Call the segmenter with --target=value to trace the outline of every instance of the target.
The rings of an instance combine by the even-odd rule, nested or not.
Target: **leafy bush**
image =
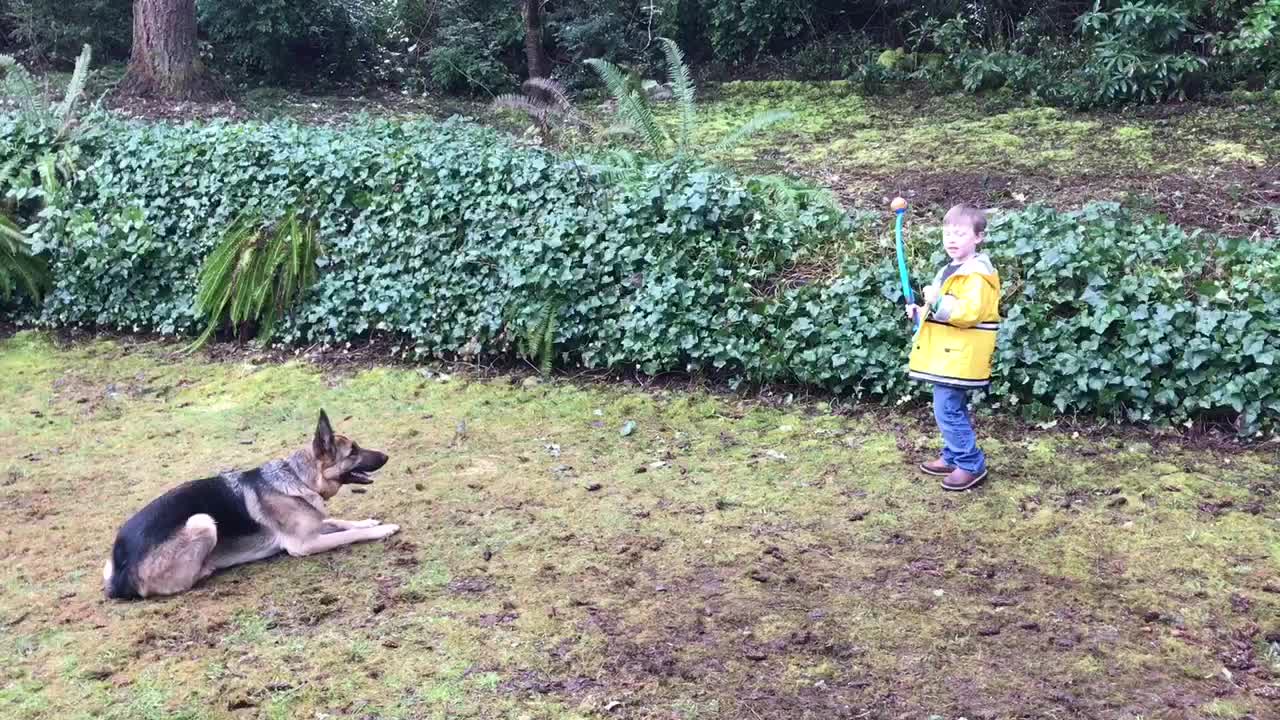
[[[480,48],[465,45],[461,46],[444,46],[433,48],[427,53],[426,60],[431,86],[446,93],[464,94],[491,93],[510,87],[514,79],[509,71]]]
[[[62,100],[55,105],[41,91],[28,71],[11,57],[0,55],[0,90],[14,101],[17,110],[0,121],[0,177],[0,301],[7,304],[16,299],[40,300],[51,280],[45,259],[32,250],[24,229],[43,208],[46,201],[61,190],[63,182],[75,172],[81,147],[76,141],[88,138],[85,126],[79,124],[79,108],[88,79],[92,53],[87,45],[82,51]]]
[[[382,332],[401,340],[404,351],[421,356],[510,356],[519,350],[541,364],[549,352],[557,365],[712,373],[747,382],[801,381],[849,395],[895,401],[924,394],[904,373],[908,336],[887,228],[855,224],[803,192],[777,204],[780,189],[686,161],[644,163],[625,184],[613,184],[591,166],[508,144],[492,131],[453,121],[308,129],[290,124],[183,126],[113,125],[93,152],[94,164],[54,198],[33,238],[52,263],[56,284],[38,313],[46,325],[89,325],[186,334],[202,325],[196,304],[198,270],[242,209],[273,215],[293,206],[310,208],[325,252],[314,283],[276,333],[283,342],[337,344]],[[1006,293],[993,402],[1031,417],[1080,413],[1142,421],[1237,418],[1242,433],[1280,426],[1280,318],[1280,254],[1275,246],[1186,233],[1162,220],[1135,217],[1108,204],[1069,214],[1036,207],[995,217],[987,235]],[[936,237],[919,228],[909,234],[915,279],[943,260]],[[805,269],[838,265],[834,278]]]
[[[796,45],[799,40],[819,35],[819,27],[825,32],[840,22],[848,4],[821,0],[704,0],[708,19],[708,32],[710,45],[719,59],[733,63],[749,60],[763,54],[785,50]]]
[[[127,59],[131,44],[132,3],[127,0],[77,0],[71,3],[60,0],[8,0],[0,4],[0,27],[0,32],[9,24],[9,39],[20,57],[37,64],[71,65],[84,45],[95,47],[100,58],[118,60]],[[4,46],[4,38],[0,38],[0,47]]]
[[[1240,415],[1240,427],[1249,432],[1280,419],[1280,383],[1275,368],[1280,362],[1280,322],[1272,309],[1280,299],[1280,254],[1274,244],[1189,233],[1160,219],[1135,217],[1111,205],[1096,205],[1075,213],[1058,213],[1039,206],[999,219],[989,231],[993,258],[1006,285],[1003,332],[998,357],[1001,378],[994,391],[1005,403],[1025,405],[1033,415],[1086,412],[1091,408],[1109,408],[1133,421]]]
[[[277,83],[317,79],[340,79],[356,74],[361,55],[370,49],[373,42],[372,17],[360,3],[343,0],[198,0],[199,26],[214,48],[216,60],[229,72],[240,77]]]
[[[1229,31],[1216,34],[1216,50],[1229,64],[1232,76],[1248,78],[1256,85],[1280,89],[1280,0],[1258,0],[1249,6],[1237,25]]]
[[[412,41],[408,55],[420,59],[421,65],[412,71],[426,88],[450,93],[494,95],[511,89],[516,85],[515,76],[526,75],[523,47],[523,21],[515,3],[504,0],[440,0],[432,5],[434,16],[419,27],[419,39]]]
[[[706,16],[698,4],[682,0],[649,0],[639,3],[622,0],[569,0],[555,3],[547,19],[548,40],[555,50],[569,60],[555,71],[572,87],[586,85],[596,79],[582,62],[591,58],[599,58],[634,69],[643,74],[651,74],[661,69],[662,61],[656,42],[657,37],[673,37],[683,48],[694,48],[696,60],[708,55],[702,31]]]
[[[1187,10],[1174,4],[1130,0],[1110,11],[1095,10],[1080,16],[1078,23],[1085,38],[1092,43],[1091,57],[1081,70],[1091,87],[1091,105],[1117,104],[1128,101],[1152,102],[1171,98],[1186,99],[1193,74],[1205,68],[1205,59],[1194,54],[1176,49],[1190,29],[1191,22]]]
[[[868,96],[880,95],[892,90],[895,84],[903,82],[907,77],[906,73],[896,69],[896,54],[894,63],[888,65],[880,59],[882,54],[868,52],[853,62],[849,70],[847,79],[854,83],[862,94]]]

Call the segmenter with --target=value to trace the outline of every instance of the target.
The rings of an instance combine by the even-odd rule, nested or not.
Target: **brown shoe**
[[[943,479],[942,486],[945,490],[954,491],[962,491],[970,489],[982,481],[988,474],[986,468],[979,474],[974,474],[962,469],[957,468]]]
[[[921,471],[929,475],[942,477],[946,477],[956,470],[956,467],[946,464],[940,457],[939,459],[923,463],[919,466]]]

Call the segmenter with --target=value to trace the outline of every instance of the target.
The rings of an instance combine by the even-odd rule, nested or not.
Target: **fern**
[[[75,110],[79,101],[84,95],[89,75],[89,69],[92,59],[92,48],[88,45],[84,45],[81,53],[76,62],[72,77],[67,88],[63,99],[54,112],[54,118],[59,127],[59,137],[64,136],[71,127],[75,119]]]
[[[15,222],[8,216],[0,214],[0,299],[8,303],[17,291],[23,291],[30,297],[38,301],[42,298],[51,278],[48,268],[43,259],[31,253],[25,236]]]
[[[557,110],[559,114],[568,115],[573,115],[573,106],[564,88],[556,81],[543,78],[531,78],[522,85],[527,92],[531,89],[539,92],[552,101],[546,105]]]
[[[675,156],[682,156],[694,153],[707,155],[724,152],[736,147],[748,138],[794,117],[793,113],[781,111],[764,112],[754,116],[709,149],[694,148],[693,137],[696,127],[696,89],[682,52],[675,42],[667,38],[659,38],[663,46],[671,89],[677,105],[678,127],[674,139],[666,133],[658,122],[643,91],[637,89],[620,67],[602,59],[591,59],[586,61],[599,75],[616,103],[619,124],[607,130],[608,134],[636,134],[655,152],[663,152],[669,144],[674,146]]]
[[[279,321],[315,280],[321,249],[316,239],[314,223],[300,220],[296,211],[291,211],[280,225],[270,231],[265,231],[258,216],[246,213],[233,223],[223,240],[207,258],[200,275],[195,308],[208,322],[204,333],[188,348],[193,350],[205,344],[225,322],[240,330],[250,323],[257,324],[257,337],[264,342],[270,340]]]
[[[791,119],[795,114],[787,111],[767,111],[755,115],[727,136],[723,138],[711,149],[712,153],[726,152],[735,148],[748,138],[761,132],[773,126]]]
[[[527,97],[514,94],[504,94],[496,97],[491,104],[494,109],[511,110],[522,112],[540,122],[545,118],[548,109]]]
[[[524,83],[522,87],[526,95],[504,94],[496,97],[490,106],[496,110],[513,110],[527,115],[536,125],[544,141],[549,144],[554,138],[553,129],[555,124],[574,125],[584,124],[574,110],[572,103],[561,85],[552,79],[532,78]]]
[[[668,143],[668,138],[660,126],[645,96],[631,87],[626,74],[617,66],[603,59],[588,59],[587,63],[602,79],[617,105],[618,118],[656,151],[661,151]]]
[[[533,322],[526,326],[517,339],[517,349],[520,354],[537,367],[540,373],[546,375],[552,371],[555,354],[555,335],[560,308],[558,304],[548,303],[541,307]]]
[[[76,118],[75,111],[86,90],[92,59],[92,48],[88,45],[84,45],[62,100],[55,106],[50,105],[31,73],[10,55],[0,55],[0,89],[7,96],[17,102],[19,111],[29,120],[41,125],[56,126],[58,138],[64,137],[73,125]]]
[[[686,152],[689,147],[691,136],[696,120],[695,90],[688,67],[685,63],[683,53],[675,42],[667,38],[661,38],[667,60],[668,72],[673,94],[678,104],[680,115],[680,125],[677,145],[681,153]]]
[[[19,106],[19,112],[26,114],[37,113],[39,106],[38,99],[40,94],[34,79],[28,70],[17,62],[13,56],[0,54],[0,89],[5,95],[15,100]]]
[[[19,156],[14,156],[0,165],[0,201],[3,201],[4,196],[7,189],[17,175],[21,159]]]

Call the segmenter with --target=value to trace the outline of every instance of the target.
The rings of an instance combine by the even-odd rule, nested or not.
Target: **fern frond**
[[[696,117],[695,88],[681,50],[675,42],[667,38],[660,38],[663,45],[667,63],[667,68],[672,88],[672,92],[677,101],[680,114],[679,138],[677,143],[678,151],[683,153],[689,148],[690,138],[695,125]]]
[[[716,153],[728,151],[736,147],[748,138],[773,126],[791,119],[795,114],[788,111],[767,111],[755,115],[734,131],[724,138],[713,147],[711,152]]]
[[[55,111],[55,119],[59,126],[59,136],[64,135],[74,122],[74,111],[77,104],[84,94],[89,75],[89,69],[92,58],[92,48],[86,44],[76,62],[74,70],[63,100]]]
[[[512,110],[524,113],[535,119],[540,121],[545,117],[547,109],[526,97],[513,94],[503,94],[495,98],[491,103],[491,107],[496,110]]]
[[[556,321],[559,311],[559,305],[547,305],[540,323],[540,360],[539,369],[542,374],[549,374],[552,370],[555,353],[555,339]]]
[[[617,113],[620,120],[629,126],[649,144],[655,151],[661,151],[668,141],[646,100],[629,86],[624,72],[612,63],[599,58],[585,61],[601,78],[617,104]]]
[[[556,81],[546,78],[531,78],[522,85],[527,92],[531,89],[541,93],[551,100],[554,106],[566,114],[572,113],[573,107],[563,86]]]
[[[0,55],[0,90],[13,99],[18,103],[20,112],[27,113],[35,113],[39,107],[38,101],[40,96],[38,87],[33,77],[27,69],[16,61],[15,57],[8,55]]]
[[[61,189],[61,181],[58,168],[58,156],[51,152],[43,155],[37,160],[36,167],[40,177],[42,189],[46,197],[52,197]]]
[[[316,262],[322,251],[316,237],[316,228],[313,222],[300,220],[296,211],[291,211],[277,227],[268,232],[261,229],[261,218],[255,215],[245,214],[232,223],[222,241],[207,258],[201,271],[196,298],[196,310],[208,321],[205,330],[187,349],[194,350],[208,341],[225,322],[238,327],[250,322],[257,322],[259,340],[267,341],[272,337],[279,323],[297,300],[314,282],[317,276]]]
[[[43,259],[31,253],[25,235],[12,218],[0,214],[0,300],[9,301],[18,290],[25,291],[32,299],[41,300],[51,279],[47,264]]]

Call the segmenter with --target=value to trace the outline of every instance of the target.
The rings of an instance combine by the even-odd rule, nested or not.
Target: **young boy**
[[[924,288],[924,306],[908,304],[908,318],[929,310],[910,355],[909,377],[934,384],[934,413],[944,442],[941,458],[920,464],[926,474],[943,477],[942,485],[945,490],[964,491],[976,485],[987,476],[986,459],[977,442],[968,414],[968,392],[988,386],[999,321],[998,306],[1000,291],[998,274],[987,256],[976,251],[984,239],[987,219],[981,210],[958,204],[944,216],[943,245],[951,261],[940,270],[932,284]]]

